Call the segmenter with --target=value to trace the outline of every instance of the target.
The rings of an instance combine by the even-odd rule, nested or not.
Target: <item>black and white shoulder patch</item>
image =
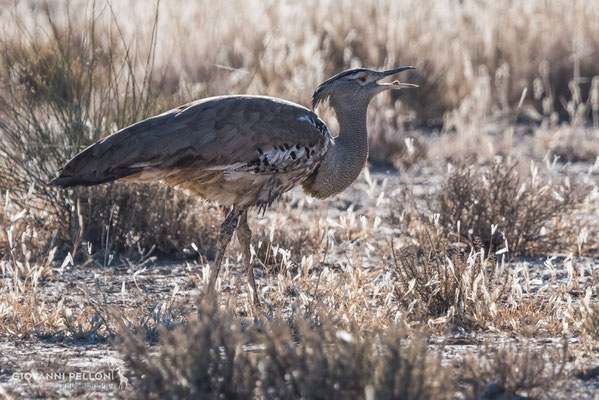
[[[306,116],[299,117],[298,120],[307,122],[314,126],[320,133],[322,135],[326,137],[326,136],[330,136],[328,129],[322,120],[321,120],[317,117],[310,115],[304,115]]]

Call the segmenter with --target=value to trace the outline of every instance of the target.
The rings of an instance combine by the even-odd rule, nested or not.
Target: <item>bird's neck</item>
[[[337,117],[340,128],[339,136],[335,140],[334,144],[330,145],[321,163],[313,176],[305,183],[304,188],[308,194],[318,198],[325,198],[342,192],[356,180],[365,164],[368,156],[368,143],[366,121],[366,106],[360,110],[353,110],[349,111],[336,110]]]

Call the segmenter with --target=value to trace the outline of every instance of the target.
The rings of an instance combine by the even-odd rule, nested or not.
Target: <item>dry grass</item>
[[[87,257],[100,251],[115,257],[146,258],[151,254],[156,255],[177,256],[181,258],[197,257],[198,253],[203,256],[213,258],[220,224],[225,214],[215,205],[207,204],[183,192],[161,185],[139,184],[123,184],[118,183],[88,188],[77,188],[71,195],[78,202],[72,207],[70,235],[81,242],[83,255]],[[66,248],[72,249],[69,243]]]
[[[561,162],[586,162],[595,163],[599,155],[599,139],[597,136],[596,130],[581,126],[567,126],[560,127],[556,130],[541,130],[538,134],[544,146],[554,155],[558,157]]]
[[[358,2],[350,0],[298,3],[162,1],[156,8],[132,3],[78,0],[31,7],[21,0],[0,9],[5,33],[0,41],[0,201],[0,336],[8,339],[59,340],[90,344],[119,342],[134,381],[136,397],[319,398],[487,398],[516,395],[541,397],[565,379],[565,358],[544,356],[543,348],[505,348],[491,343],[487,354],[455,365],[455,373],[441,367],[440,355],[449,352],[432,344],[457,335],[476,336],[486,343],[492,334],[546,338],[584,335],[584,346],[596,346],[599,335],[592,274],[598,251],[597,127],[599,122],[598,14],[583,1],[479,2],[407,1]],[[235,242],[217,284],[220,310],[199,305],[199,291],[205,284],[222,210],[162,186],[118,184],[61,191],[45,186],[62,163],[85,146],[137,120],[192,99],[228,93],[268,94],[308,105],[313,88],[340,69],[361,66],[379,68],[410,64],[418,68],[401,79],[420,84],[420,89],[375,97],[368,116],[371,165],[399,167],[401,177],[365,174],[343,197],[320,203],[293,191],[263,216],[252,216],[254,261],[263,309],[252,308]],[[164,255],[181,257],[186,263],[164,265]],[[317,110],[335,131],[331,110]],[[449,173],[438,173],[451,161]]]
[[[308,4],[284,4],[270,5],[257,1],[246,2],[242,5],[229,1],[209,5],[202,3],[187,5],[185,14],[180,14],[181,4],[170,2],[160,4],[160,13],[157,67],[169,67],[168,76],[173,88],[200,95],[244,91],[277,95],[307,104],[309,92],[324,78],[348,66],[374,66],[413,64],[419,69],[407,79],[421,83],[420,91],[403,94],[414,113],[395,113],[395,119],[440,125],[446,112],[462,107],[489,93],[486,111],[490,113],[503,111],[517,104],[525,87],[529,89],[525,103],[537,107],[538,113],[591,114],[590,80],[599,73],[592,57],[599,49],[597,28],[592,22],[596,16],[581,0],[574,3],[555,0],[549,6],[541,1],[519,6],[508,2],[483,3],[469,2],[460,3],[427,1],[412,1],[400,4],[392,1],[355,3],[351,0],[340,2],[329,1]],[[140,8],[133,5],[122,5],[117,16],[122,23],[130,15],[137,15],[140,20],[151,21],[153,10],[149,7]],[[579,86],[579,96],[572,96],[571,80]],[[231,72],[214,66],[223,65],[236,69]],[[582,99],[568,106],[568,100],[574,97]],[[391,104],[394,99],[384,98],[379,103]],[[576,106],[585,103],[583,112]]]
[[[593,277],[595,282],[594,287],[588,287],[584,300],[585,311],[584,326],[583,325],[585,334],[595,341],[599,341],[599,304],[597,304],[596,300],[598,285],[597,278],[596,273]]]
[[[449,398],[446,375],[442,372],[438,360],[429,359],[424,343],[415,338],[409,339],[396,328],[381,333],[377,341],[361,338],[357,326],[349,331],[336,327],[330,316],[308,320],[292,317],[285,321],[277,318],[271,321],[259,321],[246,328],[230,314],[218,311],[215,306],[202,305],[197,318],[193,318],[185,325],[162,334],[158,348],[151,349],[138,337],[126,331],[121,332],[122,341],[119,345],[131,370],[140,381],[138,395],[142,398],[187,398],[191,397],[260,398],[274,399],[287,398],[335,399],[350,398],[393,398],[432,399]]]
[[[513,254],[531,253],[544,254],[551,252],[572,250],[571,246],[576,242],[571,235],[578,235],[584,226],[574,222],[575,211],[580,208],[590,191],[573,183],[567,178],[560,182],[554,178],[547,178],[540,175],[538,167],[532,162],[527,173],[518,168],[518,164],[511,161],[496,160],[490,167],[469,167],[465,165],[451,166],[446,181],[437,193],[435,209],[439,216],[439,223],[453,241],[469,243],[471,246],[477,238],[491,251],[502,249],[509,250]]]
[[[549,389],[550,364],[537,368],[540,350],[512,363],[501,363],[503,354],[490,361],[472,359],[472,369],[462,367],[445,376],[428,345],[413,339],[420,331],[418,326],[428,325],[437,336],[456,327],[472,332],[487,330],[537,336],[579,333],[585,317],[584,306],[571,296],[586,289],[583,265],[576,265],[572,259],[563,261],[573,273],[567,283],[554,276],[541,287],[536,286],[526,266],[506,265],[485,253],[423,247],[412,250],[397,250],[398,264],[394,272],[381,267],[392,260],[373,258],[376,246],[391,256],[393,251],[379,237],[386,223],[375,222],[383,186],[374,182],[362,184],[374,203],[362,214],[351,209],[321,220],[318,230],[329,229],[329,242],[324,264],[317,253],[297,261],[280,246],[281,257],[267,275],[260,273],[258,282],[266,307],[259,313],[249,305],[242,271],[226,267],[218,287],[224,298],[217,302],[227,307],[224,313],[200,305],[198,312],[193,305],[198,299],[187,291],[198,284],[193,274],[185,274],[185,279],[164,294],[147,295],[147,285],[162,287],[150,274],[144,283],[138,274],[114,275],[109,269],[98,268],[90,288],[80,283],[82,298],[75,307],[69,300],[73,293],[58,304],[44,301],[49,280],[12,271],[12,260],[5,259],[6,274],[0,299],[3,311],[2,334],[6,337],[51,337],[93,343],[112,337],[124,341],[121,350],[128,363],[127,371],[136,397],[186,396],[195,393],[222,393],[227,396],[283,398],[288,396],[303,397],[383,397],[446,398],[457,392],[481,394],[491,390],[518,393]],[[261,229],[265,231],[314,210],[312,204],[298,204],[291,198],[294,207],[267,214]],[[55,281],[69,283],[74,271],[58,274],[58,266],[47,265],[44,273]],[[122,322],[138,335],[117,330]],[[429,243],[442,245],[441,237],[431,235]],[[17,293],[11,290],[12,281],[21,285]],[[15,252],[17,267],[24,254]],[[200,274],[200,282],[208,277],[206,268]],[[18,237],[13,247],[22,247]],[[560,269],[557,260],[551,269]],[[146,341],[159,344],[148,347]]]
[[[404,307],[408,319],[425,322],[432,328],[440,330],[458,327],[469,331],[481,329],[495,331],[512,331],[527,335],[541,335],[565,333],[580,334],[587,314],[585,304],[573,301],[583,290],[587,290],[585,266],[576,266],[571,259],[564,260],[569,276],[568,282],[560,284],[554,272],[549,280],[539,287],[538,281],[533,284],[527,265],[517,264],[510,268],[505,265],[505,254],[497,260],[493,254],[485,253],[484,249],[450,250],[440,242],[418,250],[401,250],[395,255],[396,269],[399,279],[395,289],[397,298]],[[547,266],[554,268],[550,261]]]
[[[599,47],[593,25],[586,23],[591,17],[580,2],[566,7],[558,1],[540,14],[537,3],[517,8],[505,2],[484,6],[467,2],[456,7],[430,2],[400,6],[392,2],[355,4],[349,3],[321,3],[308,7],[285,5],[269,6],[256,2],[233,7],[246,19],[228,16],[231,4],[187,5],[185,16],[175,13],[181,8],[170,2],[140,9],[124,4],[116,6],[92,2],[56,3],[33,14],[20,2],[6,9],[0,17],[11,20],[1,46],[3,88],[1,92],[2,164],[6,172],[0,180],[0,188],[13,192],[22,205],[26,196],[35,200],[27,204],[52,215],[61,240],[76,242],[72,209],[77,197],[45,187],[59,166],[84,146],[123,126],[179,102],[213,94],[243,92],[269,94],[307,103],[312,89],[326,77],[348,66],[381,67],[405,63],[417,65],[418,71],[405,79],[422,84],[417,92],[377,97],[369,117],[372,162],[408,167],[425,159],[430,148],[439,146],[410,132],[413,127],[436,126],[446,132],[457,131],[458,141],[478,143],[471,149],[476,152],[487,142],[477,131],[481,124],[499,114],[530,115],[536,108],[539,122],[554,138],[545,146],[566,160],[590,159],[595,153],[592,134],[576,135],[581,144],[563,144],[562,134],[554,133],[560,113],[577,128],[586,121],[597,122],[599,84],[590,78],[599,73],[589,55]],[[181,255],[180,241],[173,239],[172,229],[164,228],[166,237],[141,246]],[[120,199],[103,202],[97,212],[106,216]],[[93,221],[84,221],[88,237],[98,237]],[[117,229],[115,241],[131,246],[131,239]],[[250,28],[267,19],[274,30]],[[172,204],[168,208],[190,214],[194,209]],[[91,189],[86,193],[91,198],[104,196],[106,191]],[[166,226],[177,217],[167,213],[158,224]],[[561,33],[548,41],[544,33],[547,28]],[[135,26],[121,18],[126,15],[137,15]],[[133,186],[129,189],[132,199],[140,190]],[[163,200],[160,196],[152,208],[159,209]],[[190,54],[202,54],[201,59],[190,60]],[[520,101],[524,87],[530,95]],[[426,34],[443,29],[443,35]],[[334,20],[322,19],[327,15],[335,15]],[[447,49],[447,37],[454,45]],[[325,109],[325,117],[334,125]],[[137,251],[135,244],[127,250]]]
[[[565,373],[564,369],[568,355],[567,342],[564,342],[563,348],[553,353],[548,354],[535,348],[529,344],[523,348],[511,348],[487,349],[487,355],[481,359],[469,359],[464,361],[464,370],[462,378],[463,382],[471,386],[471,398],[491,399],[498,398],[553,398],[549,393],[560,384],[564,384]]]

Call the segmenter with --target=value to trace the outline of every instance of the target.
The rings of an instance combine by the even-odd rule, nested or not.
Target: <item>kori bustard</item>
[[[369,102],[376,95],[386,90],[414,87],[418,85],[395,81],[388,83],[380,80],[414,67],[402,67],[385,71],[365,69],[351,69],[338,74],[321,84],[313,94],[312,110],[327,99],[334,110],[340,127],[338,137],[332,138],[326,126],[315,113],[300,105],[280,99],[263,96],[236,95],[212,97],[192,102],[127,127],[86,148],[67,163],[51,184],[58,186],[94,185],[116,180],[139,181],[158,181],[188,190],[204,199],[217,202],[230,208],[220,230],[216,253],[206,293],[214,296],[215,285],[227,246],[236,232],[242,249],[244,262],[255,305],[259,303],[250,256],[251,231],[246,217],[251,207],[264,208],[298,184],[310,195],[322,199],[342,192],[358,177],[367,160],[368,150],[366,118]]]

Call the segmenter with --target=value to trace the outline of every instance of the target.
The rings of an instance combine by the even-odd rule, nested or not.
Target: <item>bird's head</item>
[[[414,67],[409,66],[383,71],[376,71],[362,68],[346,70],[334,76],[321,84],[313,94],[312,103],[313,110],[321,103],[328,99],[331,106],[337,110],[341,108],[348,108],[352,109],[361,107],[365,108],[374,96],[386,90],[392,89],[413,88],[418,87],[418,85],[407,83],[403,83],[396,80],[392,82],[381,82],[384,78],[395,75],[403,71],[414,69]]]

